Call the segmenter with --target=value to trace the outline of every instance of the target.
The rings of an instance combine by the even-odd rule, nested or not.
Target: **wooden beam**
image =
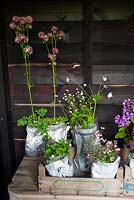
[[[92,84],[92,21],[93,23],[92,14],[92,0],[85,0],[84,3],[84,30],[83,28],[84,32],[84,67],[85,65],[84,78],[85,82],[88,83]]]
[[[12,121],[10,103],[10,98],[8,74],[7,54],[6,45],[6,40],[5,33],[6,27],[5,29],[4,14],[4,8],[1,7],[0,12],[0,26],[1,24],[0,31],[0,136],[1,144],[0,149],[2,157],[3,175],[4,185],[7,185],[11,179],[15,171],[15,160],[14,145],[13,136]]]

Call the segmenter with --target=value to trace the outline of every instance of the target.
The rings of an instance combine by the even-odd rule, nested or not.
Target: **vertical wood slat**
[[[0,129],[1,145],[0,150],[2,154],[3,163],[3,179],[4,181],[3,185],[7,185],[11,179],[15,171],[15,157],[14,150],[13,133],[11,124],[12,118],[11,119],[10,96],[9,88],[8,75],[8,66],[6,61],[7,61],[6,41],[5,34],[4,7],[3,9],[1,5],[0,14],[0,22],[1,26],[0,31]]]
[[[92,84],[92,20],[93,22],[92,17],[92,0],[85,0],[84,7],[84,31],[83,29],[84,33],[84,63],[85,67],[84,70],[85,68],[84,74],[85,82],[88,83]]]

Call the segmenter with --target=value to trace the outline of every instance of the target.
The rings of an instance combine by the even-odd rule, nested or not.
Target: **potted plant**
[[[33,52],[32,48],[29,44],[29,30],[32,29],[32,24],[33,20],[31,16],[23,17],[25,16],[13,16],[12,21],[9,26],[15,33],[15,43],[16,43],[20,46],[22,54],[22,57],[24,61],[25,71],[26,81],[28,92],[31,110],[31,114],[28,116],[23,116],[22,118],[18,119],[17,124],[19,126],[26,126],[27,134],[25,145],[25,154],[28,156],[36,156],[43,152],[42,149],[43,142],[42,139],[42,135],[40,134],[46,134],[47,130],[47,127],[44,122],[43,119],[46,115],[47,110],[43,108],[42,108],[38,110],[34,110],[32,97],[32,93],[31,88],[32,88],[31,81],[31,77],[30,60],[30,56]]]
[[[73,167],[71,159],[69,158],[70,156],[70,150],[71,144],[66,141],[63,139],[61,139],[58,141],[57,142],[52,139],[49,138],[48,143],[46,146],[45,151],[46,160],[46,164],[45,166],[47,170],[49,175],[51,176],[64,177],[69,177],[73,176]]]
[[[81,156],[81,152],[83,144],[88,137],[95,133],[98,128],[96,115],[97,103],[101,101],[104,97],[103,98],[102,92],[105,87],[105,85],[100,85],[97,92],[93,94],[93,91],[90,86],[91,85],[87,85],[89,90],[86,90],[87,84],[82,85],[84,86],[78,84],[79,88],[77,87],[75,92],[71,94],[69,90],[68,90],[64,93],[63,100],[64,107],[63,108],[64,113],[68,116],[71,129],[73,129],[75,141],[76,141],[77,151],[75,161],[77,164],[78,168],[82,171],[88,171],[90,166],[86,164],[84,159]],[[105,80],[104,82],[107,80],[103,79]]]
[[[31,156],[33,157],[38,156],[43,154],[45,143],[43,142],[43,138],[45,142],[45,140],[47,137],[47,130],[48,126],[46,125],[45,120],[44,120],[46,116],[47,110],[43,108],[41,108],[39,109],[34,111],[34,119],[32,115],[32,114],[27,116],[23,116],[23,117],[17,120],[17,125],[20,126],[26,126],[27,135],[25,143],[25,155],[27,156]]]
[[[113,141],[109,141],[103,138],[102,134],[98,129],[95,134],[91,136],[88,139],[84,145],[83,151],[83,155],[85,155],[86,159],[89,160],[89,161],[91,165],[91,174],[93,178],[114,178],[117,172],[120,162],[120,158],[118,155],[120,150],[117,146]]]
[[[131,169],[131,177],[134,178],[134,140],[131,140],[130,142],[130,146],[129,159],[129,165]]]
[[[57,94],[57,90],[56,75],[56,57],[59,52],[59,50],[57,47],[57,42],[62,39],[64,35],[63,31],[59,30],[56,26],[52,26],[50,32],[46,33],[40,31],[38,34],[38,36],[41,40],[44,45],[45,45],[48,56],[50,62],[49,64],[51,67],[52,74],[53,90],[53,103],[52,101],[53,109],[53,117],[49,118],[46,118],[45,122],[48,124],[48,135],[54,139],[56,141],[60,140],[58,139],[64,139],[64,141],[67,137],[67,131],[66,127],[67,117],[63,116],[57,116],[56,113]]]
[[[128,158],[130,146],[130,142],[133,140],[134,132],[134,101],[130,99],[125,99],[122,104],[122,112],[120,116],[119,114],[115,116],[115,122],[118,126],[118,129],[115,135],[115,139],[116,139],[121,143],[122,141],[121,155],[122,162],[126,163],[128,162]]]

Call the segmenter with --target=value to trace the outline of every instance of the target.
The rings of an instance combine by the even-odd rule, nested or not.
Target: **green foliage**
[[[48,162],[52,162],[58,159],[62,158],[66,156],[69,156],[70,154],[70,144],[68,143],[63,139],[59,140],[58,142],[52,141],[54,140],[49,140],[48,144],[46,146],[45,151],[44,151],[47,158]]]
[[[129,142],[131,138],[130,134],[128,133],[126,128],[128,127],[122,127],[118,129],[118,131],[115,136],[115,139],[123,139],[126,144],[129,144]]]
[[[131,158],[134,159],[134,152],[132,151],[133,152],[129,151],[131,152],[129,153]]]
[[[61,122],[62,122],[66,123],[68,120],[68,118],[64,116],[57,116],[59,117],[51,118],[46,117],[45,119],[45,123],[48,125],[52,125],[59,124]]]
[[[33,119],[33,115],[25,116],[24,116],[21,118],[17,120],[17,126],[28,126],[32,128],[37,128],[38,131],[42,134],[47,133],[47,129],[48,127],[44,120],[47,112],[47,109],[41,108],[42,109],[35,110],[34,114],[34,118]]]
[[[73,112],[71,117],[70,120],[70,124],[73,128],[77,123],[81,126],[81,128],[85,129],[90,127],[90,125],[95,123],[95,119],[94,119],[92,110],[88,107],[83,106],[83,107],[80,108],[77,112]]]
[[[86,129],[88,128],[95,123],[96,119],[96,115],[97,103],[104,99],[102,92],[104,88],[101,84],[100,85],[97,92],[95,93],[94,93],[89,85],[84,84],[83,86],[78,84],[79,88],[76,88],[76,92],[70,93],[67,89],[65,94],[64,92],[63,101],[63,105],[64,103],[63,110],[64,114],[68,117],[70,125],[74,128],[75,125],[78,124],[83,128]],[[100,87],[102,86],[102,88]]]

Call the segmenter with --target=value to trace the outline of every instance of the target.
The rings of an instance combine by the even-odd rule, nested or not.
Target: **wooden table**
[[[12,180],[12,183],[10,183],[8,188],[10,199],[11,200],[55,200],[53,199],[60,200],[123,200],[121,199],[129,200],[133,200],[134,198],[134,196],[126,197],[109,197],[97,196],[93,196],[73,195],[55,195],[42,193],[38,191],[38,166],[40,162],[42,162],[43,157],[32,158],[24,157]]]

